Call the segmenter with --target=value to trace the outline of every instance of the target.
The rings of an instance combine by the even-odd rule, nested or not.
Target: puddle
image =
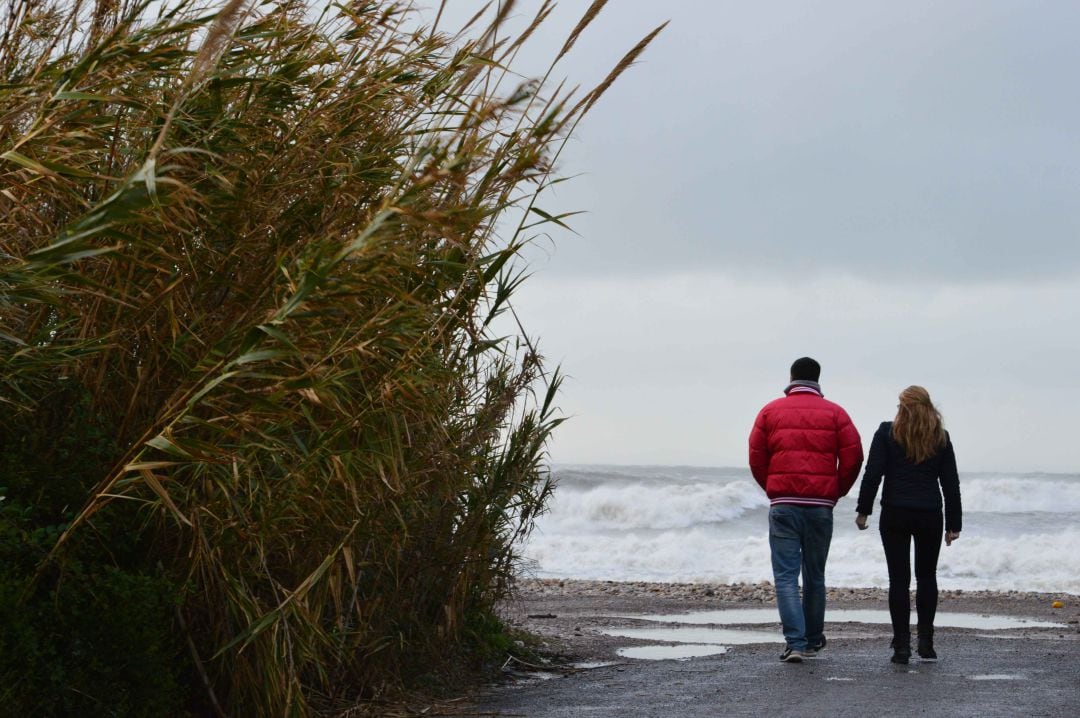
[[[616,651],[622,657],[654,660],[679,659],[726,653],[726,646],[782,642],[778,614],[774,608],[759,609],[734,609],[672,614],[619,615],[613,617],[683,625],[671,627],[626,627],[601,629],[600,633],[610,636],[680,644],[627,647]],[[985,614],[939,612],[935,620],[935,626],[984,630],[1003,630],[1019,628],[1059,628],[1065,625],[1035,619]],[[888,610],[841,609],[826,612],[826,622],[837,623],[891,624]],[[775,625],[774,631],[736,629],[719,627],[727,625]],[[1022,680],[1023,676],[972,676],[970,680]]]
[[[585,661],[572,663],[569,665],[573,668],[584,670],[588,670],[620,665],[619,663],[610,661]]]
[[[1022,680],[1026,680],[1026,676],[1015,674],[986,674],[982,675],[976,675],[968,676],[969,680],[982,681],[1001,681]]]
[[[626,658],[649,660],[660,660],[683,659],[724,654],[727,649],[720,645],[692,644],[680,644],[678,645],[660,645],[638,646],[618,649],[617,654]]]
[[[714,647],[728,645],[741,645],[782,642],[783,638],[781,632],[751,631],[731,629],[694,627],[681,627],[677,628],[606,628],[599,631],[605,635],[628,638],[689,644],[708,644]]]
[[[610,636],[680,644],[626,647],[616,651],[621,657],[654,660],[681,659],[726,653],[726,646],[782,642],[779,626],[779,617],[775,608],[735,609],[693,612],[681,614],[655,614],[617,615],[612,618],[636,619],[656,623],[682,624],[674,627],[630,627],[601,629],[600,633]],[[1027,618],[985,614],[939,612],[934,620],[937,627],[961,628],[993,631],[1020,628],[1062,628],[1063,624]],[[888,610],[841,609],[826,612],[826,622],[836,623],[891,624]],[[733,625],[773,625],[775,631],[745,630],[717,627]],[[1023,676],[999,675],[971,676],[970,680],[1024,680]]]
[[[556,678],[561,676],[562,674],[545,671],[506,671],[505,675],[519,683],[528,684],[542,682]]]
[[[635,619],[656,622],[698,625],[715,624],[720,625],[779,624],[779,616],[775,608],[757,609],[735,609],[693,612],[681,614],[653,614],[619,615],[613,617]],[[985,630],[1004,630],[1018,628],[1063,628],[1065,624],[1029,618],[984,614],[938,612],[934,622],[937,627],[961,628]],[[839,623],[853,622],[890,625],[890,616],[887,610],[842,609],[826,611],[826,622]]]

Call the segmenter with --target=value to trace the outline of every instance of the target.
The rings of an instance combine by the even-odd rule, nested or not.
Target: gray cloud
[[[1080,104],[1069,78],[1080,62],[1080,45],[1074,42],[1080,7],[1069,3],[959,2],[702,3],[683,0],[643,9],[612,3],[561,70],[571,77],[594,78],[654,19],[640,16],[663,11],[673,22],[647,54],[603,99],[567,151],[564,170],[589,174],[553,199],[562,208],[589,208],[590,214],[574,222],[583,239],[563,239],[551,271],[562,273],[637,273],[706,266],[738,272],[785,269],[842,270],[900,280],[913,276],[971,278],[1067,276],[1080,270],[1080,221],[1073,202],[1080,185]]]

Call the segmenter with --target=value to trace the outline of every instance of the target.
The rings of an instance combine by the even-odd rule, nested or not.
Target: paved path
[[[778,662],[779,646],[736,646],[725,655],[677,661],[629,661],[621,665],[587,670],[525,685],[495,687],[477,699],[471,710],[476,714],[539,718],[620,717],[777,716],[822,717],[933,716],[942,718],[1028,716],[1067,717],[1080,716],[1080,645],[1074,630],[1060,638],[1054,633],[1025,638],[961,632],[938,636],[940,662],[895,666],[888,661],[887,639],[848,639],[831,643],[823,658],[797,665]]]

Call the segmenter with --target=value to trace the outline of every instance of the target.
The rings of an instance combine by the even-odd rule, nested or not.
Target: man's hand
[[[867,521],[869,516],[862,514],[858,514],[855,520],[855,522],[859,530],[866,530],[868,527]]]
[[[945,535],[945,540],[946,546],[950,546],[953,541],[959,538],[960,532],[956,531],[947,531]]]

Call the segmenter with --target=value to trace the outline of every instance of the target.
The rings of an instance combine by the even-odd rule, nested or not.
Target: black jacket
[[[881,505],[922,510],[941,511],[944,493],[945,530],[959,532],[962,525],[962,510],[958,474],[953,446],[947,434],[945,447],[934,456],[920,463],[912,462],[892,434],[892,422],[883,422],[874,435],[869,453],[857,503],[857,513],[867,515],[871,514],[878,486],[884,476]]]

